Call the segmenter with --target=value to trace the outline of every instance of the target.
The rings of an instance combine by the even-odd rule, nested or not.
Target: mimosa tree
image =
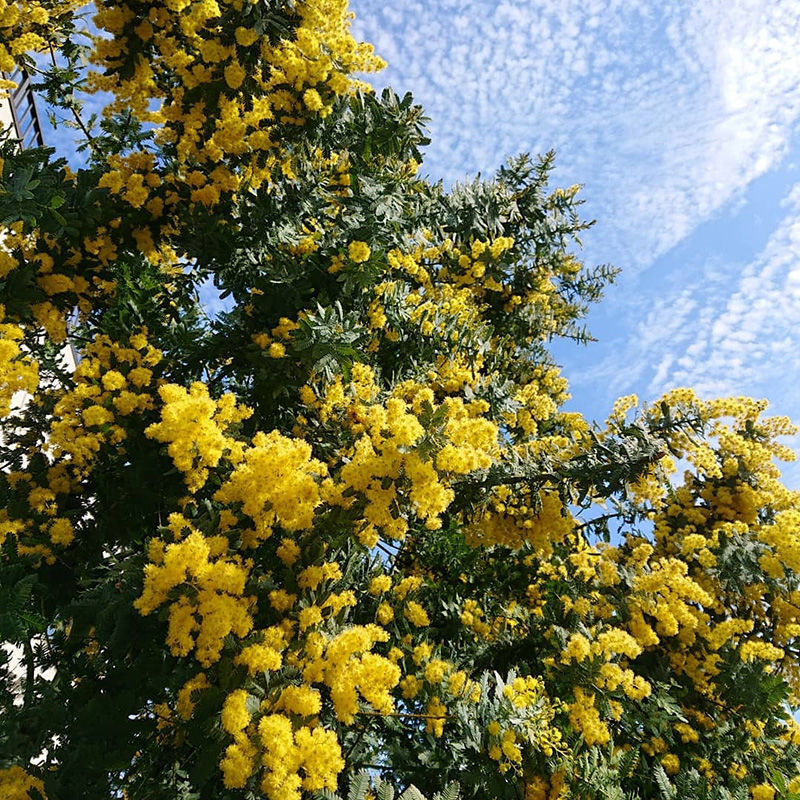
[[[365,797],[381,777],[401,791],[413,783],[431,795],[456,781],[467,798],[796,798],[800,783],[796,726],[789,712],[800,687],[800,498],[781,484],[775,461],[792,457],[778,438],[794,431],[787,420],[763,417],[766,403],[747,399],[707,400],[681,389],[642,407],[625,397],[601,426],[563,409],[569,388],[547,349],[556,337],[587,338],[580,321],[615,271],[581,264],[578,188],[548,189],[553,157],[512,159],[494,177],[447,190],[420,175],[425,119],[409,95],[375,94],[355,76],[381,68],[381,60],[351,37],[346,0],[179,0],[96,3],[99,35],[87,45],[79,1],[0,2],[0,70],[22,66],[35,76],[58,116],[74,122],[86,159],[75,173],[51,150],[2,149],[0,284],[0,459],[0,636],[8,645],[0,672],[0,797],[296,800],[324,792]],[[109,100],[101,117],[90,120],[80,110],[87,92]],[[226,310],[209,317],[201,300],[223,298]],[[65,345],[79,354],[76,370],[62,362]]]

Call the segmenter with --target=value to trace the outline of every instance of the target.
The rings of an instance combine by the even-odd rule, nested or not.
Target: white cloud
[[[391,64],[382,80],[400,91],[412,90],[433,119],[434,140],[425,165],[448,182],[475,171],[492,172],[506,156],[521,150],[559,149],[560,181],[587,183],[591,210],[603,223],[591,252],[599,259],[648,266],[782,159],[800,111],[800,36],[800,5],[794,0],[545,0],[467,0],[432,4],[414,0],[389,5],[381,0],[351,0],[357,16],[355,33],[375,43]]]
[[[800,407],[800,398],[794,377],[800,369],[800,183],[794,186],[784,202],[785,215],[759,255],[743,267],[713,263],[700,270],[686,270],[675,276],[673,288],[663,285],[648,314],[641,316],[626,346],[597,367],[592,378],[617,376],[615,389],[629,391],[634,384],[646,386],[644,393],[651,398],[675,386],[691,386],[705,397],[734,394],[770,395],[783,410],[795,414]],[[636,365],[620,373],[614,368],[620,363]]]

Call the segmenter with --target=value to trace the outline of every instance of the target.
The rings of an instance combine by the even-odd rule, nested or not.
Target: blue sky
[[[432,139],[422,171],[449,184],[477,172],[490,175],[510,153],[558,151],[554,185],[584,184],[585,215],[598,223],[585,236],[583,258],[588,264],[611,263],[623,269],[620,278],[588,320],[597,342],[588,347],[558,346],[556,351],[573,388],[573,406],[593,418],[602,418],[618,395],[634,393],[649,401],[670,387],[690,385],[704,396],[747,395],[770,398],[772,410],[800,421],[800,56],[800,3],[793,0],[440,0],[351,0],[356,36],[372,43],[390,65],[372,83],[412,92],[431,118]],[[800,489],[800,469],[794,466],[785,470],[789,482]]]
[[[589,328],[599,341],[587,347],[557,344],[556,354],[572,384],[574,408],[602,420],[616,397],[633,392],[650,401],[670,387],[691,385],[705,396],[741,394],[770,398],[773,411],[800,420],[800,108],[800,2],[792,0],[351,0],[356,37],[372,42],[389,65],[372,83],[412,92],[431,118],[432,141],[422,171],[448,184],[480,172],[491,175],[509,154],[557,149],[556,185],[584,184],[585,216],[598,222],[586,235],[582,257],[589,264],[611,263],[623,269],[620,278],[589,317]],[[48,142],[68,154],[73,132],[63,128],[48,134]],[[786,470],[788,482],[800,489],[800,465]]]

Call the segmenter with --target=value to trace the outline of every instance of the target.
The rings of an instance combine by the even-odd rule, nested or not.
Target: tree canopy
[[[800,496],[783,485],[775,461],[793,458],[779,438],[795,431],[787,419],[765,417],[766,401],[703,398],[683,388],[645,405],[624,397],[601,425],[565,408],[569,386],[548,350],[555,338],[589,339],[581,321],[616,272],[582,264],[579,187],[549,188],[554,156],[512,158],[494,175],[448,189],[421,174],[426,119],[410,95],[371,91],[362,76],[383,66],[370,47],[353,40],[346,0],[188,0],[96,2],[93,28],[77,0],[0,1],[0,70],[31,72],[61,123],[74,125],[85,159],[77,172],[49,148],[23,151],[9,135],[2,146],[0,281],[0,641],[0,794],[5,798],[164,800],[391,796],[391,787],[481,799],[800,798],[800,732],[790,713],[800,691]],[[87,95],[106,104],[96,119],[82,113]],[[76,369],[65,364],[64,347],[78,355]],[[225,310],[208,314],[210,296]]]

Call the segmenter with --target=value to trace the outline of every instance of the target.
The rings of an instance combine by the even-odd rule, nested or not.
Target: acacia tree
[[[351,39],[346,0],[177,0],[96,3],[99,36],[87,45],[78,1],[0,2],[0,69],[34,72],[50,103],[79,127],[87,164],[75,173],[49,149],[21,152],[11,139],[2,148],[0,284],[0,410],[3,420],[0,528],[0,636],[8,644],[0,668],[0,794],[5,798],[296,798],[338,791],[362,798],[379,779],[436,792],[456,781],[467,798],[798,798],[798,731],[788,711],[798,692],[800,501],[780,483],[774,461],[792,456],[776,439],[793,431],[787,420],[763,417],[764,401],[699,399],[689,390],[674,391],[647,407],[625,397],[602,426],[562,409],[569,390],[547,349],[555,337],[587,338],[579,322],[614,273],[581,264],[577,188],[548,190],[553,157],[513,159],[492,178],[446,190],[419,175],[426,120],[409,95],[374,94],[354,76],[382,66],[370,48]],[[83,93],[103,91],[110,99],[99,120],[81,118]],[[201,301],[213,288],[228,310],[209,319]],[[79,354],[74,372],[62,363],[65,344]]]

